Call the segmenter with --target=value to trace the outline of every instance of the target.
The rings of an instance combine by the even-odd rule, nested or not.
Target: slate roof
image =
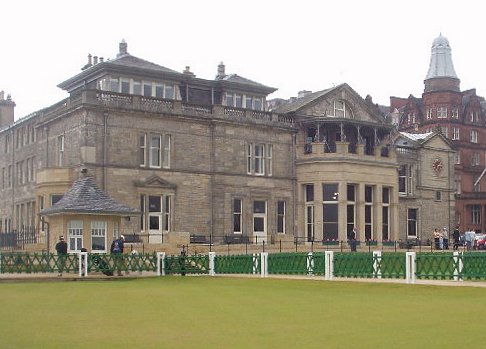
[[[281,105],[272,111],[278,113],[284,113],[295,112],[302,107],[315,100],[325,95],[334,89],[342,85],[340,85],[335,87],[320,91],[309,94],[303,97],[297,99],[293,102]]]
[[[148,61],[128,54],[125,54],[113,60],[106,61],[107,65],[111,64],[114,65],[119,65],[129,67],[133,67],[152,70],[158,71],[165,72],[180,74],[179,72]]]
[[[276,90],[275,88],[269,87],[260,83],[254,81],[243,77],[236,74],[229,74],[231,75],[227,75],[223,78],[219,79],[220,80],[228,81],[257,87],[262,87],[268,89]]]
[[[96,185],[94,179],[91,177],[85,177],[74,182],[71,188],[66,192],[62,198],[50,208],[44,209],[39,213],[42,215],[50,215],[66,213],[75,214],[87,214],[110,215],[135,215],[140,213],[140,212],[125,205],[117,202],[110,197]]]

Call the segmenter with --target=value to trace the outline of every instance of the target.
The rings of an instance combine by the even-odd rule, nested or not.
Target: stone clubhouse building
[[[397,132],[396,127],[369,98],[363,99],[346,83],[271,106],[268,97],[275,89],[234,74],[228,74],[221,62],[214,80],[197,78],[188,66],[182,73],[130,55],[126,42],[121,42],[116,58],[108,60],[90,55],[82,72],[57,85],[68,93],[68,97],[56,104],[14,121],[14,101],[0,95],[0,234],[15,231],[31,231],[47,237],[47,245],[52,250],[58,235],[66,235],[70,252],[86,247],[89,251],[106,252],[112,239],[120,234],[131,235],[160,250],[167,243],[185,241],[180,238],[192,235],[195,242],[274,243],[278,240],[307,242],[345,240],[352,227],[358,228],[358,239],[380,241],[430,237],[433,227],[453,225],[454,209],[453,183],[449,180],[453,170],[453,152],[446,138],[433,132],[417,136]],[[438,172],[428,164],[436,157],[444,160]],[[90,201],[100,205],[100,210],[93,210]]]

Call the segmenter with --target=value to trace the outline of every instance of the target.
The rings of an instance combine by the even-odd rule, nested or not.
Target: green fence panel
[[[461,275],[464,280],[482,280],[486,279],[486,253],[482,252],[465,252],[462,254],[463,266],[462,275]]]
[[[325,273],[325,253],[319,252],[318,253],[314,252],[313,255],[313,274],[317,276],[323,276]]]
[[[156,253],[138,254],[131,254],[126,257],[128,271],[137,271],[139,272],[148,271],[157,272],[157,257]]]
[[[348,253],[334,253],[334,276],[339,277],[354,277],[373,278],[373,256],[371,253],[353,252]]]
[[[308,262],[308,253],[273,253],[268,255],[268,274],[275,274],[298,275],[306,275],[308,272],[307,264]]]
[[[237,255],[215,256],[215,273],[218,274],[261,274],[261,258],[259,253],[254,255]]]
[[[172,274],[179,274],[183,275],[188,274],[209,274],[209,257],[200,255],[192,256],[178,255],[180,256],[166,256],[165,261],[165,274],[169,275]]]
[[[405,262],[405,253],[395,253],[389,252],[391,253],[382,253],[381,258],[376,259],[376,262],[379,268],[377,268],[381,273],[381,278],[389,278],[404,279],[406,271]],[[375,275],[376,278],[379,275]]]
[[[452,253],[418,253],[416,256],[416,275],[417,279],[440,279],[442,280],[453,279],[454,275],[454,271],[456,264],[454,261]]]
[[[65,272],[69,273],[78,271],[78,254],[69,254],[65,256],[59,256],[55,254],[41,253],[35,253],[31,254],[25,253],[2,253],[0,260],[1,265],[0,270],[4,273],[42,273]]]

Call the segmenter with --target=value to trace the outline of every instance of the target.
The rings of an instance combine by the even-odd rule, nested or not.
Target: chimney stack
[[[226,76],[225,71],[225,66],[222,61],[218,66],[217,70],[217,74],[216,78],[217,80],[222,79]]]
[[[193,76],[191,77],[195,77],[195,74],[194,73],[190,71],[190,66],[186,66],[183,72],[183,74]]]
[[[127,49],[127,44],[123,38],[119,45],[119,54],[118,52],[117,57],[119,57],[128,54]]]
[[[98,63],[98,56],[94,56],[93,59],[93,65],[99,64]]]
[[[6,100],[4,97],[4,91],[0,91],[0,129],[12,125],[14,122],[14,109],[16,105],[14,101],[12,101],[11,97],[8,93],[7,98]]]

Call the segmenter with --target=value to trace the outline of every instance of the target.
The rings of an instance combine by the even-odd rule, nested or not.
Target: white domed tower
[[[427,75],[424,81],[425,85],[425,93],[439,91],[451,91],[460,92],[460,81],[455,72],[452,60],[451,49],[448,39],[440,34],[433,42],[431,50],[431,56],[429,68]]]

